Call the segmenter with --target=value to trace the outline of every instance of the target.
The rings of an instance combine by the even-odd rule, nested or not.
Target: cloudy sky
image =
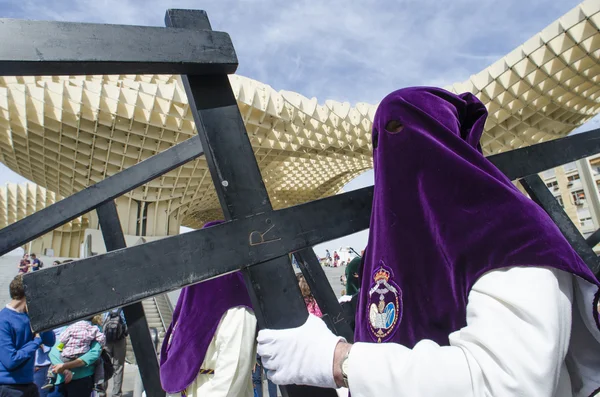
[[[476,0],[401,0],[395,1],[373,0],[284,1],[280,0],[159,0],[0,0],[0,17],[33,19],[164,26],[164,13],[167,8],[190,8],[207,10],[214,29],[230,33],[240,60],[239,74],[267,83],[277,90],[292,90],[309,97],[317,97],[322,104],[327,98],[340,101],[377,103],[386,93],[398,88],[411,85],[445,85],[464,80],[483,69],[525,41],[578,4],[579,0]],[[25,180],[0,165],[0,184]],[[368,175],[351,184],[348,188],[365,185],[371,179]],[[352,239],[353,244],[363,244],[361,240]]]

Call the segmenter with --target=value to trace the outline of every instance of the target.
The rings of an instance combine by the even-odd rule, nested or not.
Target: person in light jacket
[[[221,397],[230,396],[249,397],[253,396],[252,372],[256,359],[256,336],[257,324],[248,293],[241,273],[237,272],[209,280],[183,289],[174,310],[172,323],[167,331],[161,351],[160,364],[160,376],[163,389],[170,395],[176,396]],[[217,225],[223,221],[206,223],[205,228]]]

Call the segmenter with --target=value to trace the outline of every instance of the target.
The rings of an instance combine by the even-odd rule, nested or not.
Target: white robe
[[[199,374],[192,384],[186,388],[187,396],[192,397],[253,397],[252,371],[256,362],[256,319],[253,312],[244,307],[236,307],[230,309],[224,314],[214,335],[208,347],[201,369],[214,369],[215,373],[211,375]],[[181,397],[180,393],[168,395],[175,397]]]
[[[430,340],[422,340],[411,349],[398,344],[355,343],[348,359],[348,379],[352,397],[398,396],[398,397],[586,397],[600,387],[600,334],[592,317],[592,304],[597,288],[573,275],[550,268],[513,267],[490,272],[480,278],[470,291],[467,309],[467,326],[449,335],[450,346],[440,346]]]

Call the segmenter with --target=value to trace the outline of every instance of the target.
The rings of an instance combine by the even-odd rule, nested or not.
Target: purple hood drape
[[[172,321],[166,333],[161,350],[160,363],[160,376],[163,389],[169,393],[179,393],[188,387],[196,378],[203,362],[209,345],[225,312],[234,307],[243,306],[252,309],[250,299],[241,273],[236,272],[191,286],[183,288],[174,311]],[[224,222],[214,221],[206,224],[203,228],[210,227]]]
[[[373,124],[375,187],[368,245],[365,256],[356,322],[355,341],[376,342],[396,342],[411,348],[421,339],[430,339],[441,345],[448,345],[448,335],[466,325],[466,310],[468,295],[474,283],[486,272],[514,266],[534,266],[553,267],[576,275],[598,286],[598,281],[567,242],[557,227],[543,210],[519,191],[498,169],[483,156],[479,143],[487,116],[486,107],[471,93],[456,95],[441,89],[419,87],[399,90],[387,96],[378,107]],[[391,120],[397,120],[405,127],[398,133],[387,131],[386,127]]]

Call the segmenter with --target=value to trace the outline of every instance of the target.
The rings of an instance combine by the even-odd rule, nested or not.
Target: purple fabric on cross
[[[182,289],[174,311],[172,321],[165,335],[160,358],[160,376],[163,389],[169,393],[178,393],[186,389],[196,378],[203,362],[209,345],[225,312],[234,307],[245,307],[252,309],[249,295],[242,276],[240,272],[236,272],[197,284]],[[203,228],[207,228],[224,222],[222,220],[206,223]]]
[[[441,345],[448,345],[448,335],[466,325],[466,310],[468,295],[473,285],[483,274],[498,269],[519,266],[553,267],[576,275],[598,286],[598,281],[568,243],[557,227],[543,210],[519,191],[504,174],[483,156],[479,143],[487,116],[486,107],[471,93],[456,95],[438,88],[416,87],[398,90],[387,96],[378,107],[373,124],[374,194],[368,245],[366,249],[356,321],[355,341],[399,343],[411,348],[421,339],[430,339]],[[400,132],[387,131],[386,126],[395,119],[404,126]]]

